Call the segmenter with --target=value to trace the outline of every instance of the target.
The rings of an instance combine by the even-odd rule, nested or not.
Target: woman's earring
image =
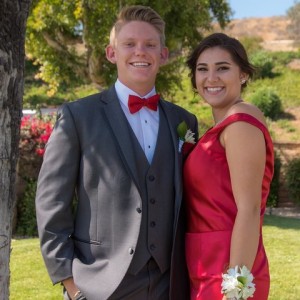
[[[241,79],[241,84],[244,84],[246,81],[246,79]]]

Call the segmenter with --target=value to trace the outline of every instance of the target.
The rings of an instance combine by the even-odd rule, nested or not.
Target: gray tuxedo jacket
[[[132,260],[132,254],[138,240],[142,214],[137,213],[136,209],[141,206],[141,197],[137,184],[136,162],[129,140],[129,125],[118,100],[114,87],[108,90],[62,106],[59,110],[56,124],[47,145],[43,163],[39,177],[36,198],[36,210],[41,249],[49,274],[54,284],[73,276],[76,284],[89,300],[107,299],[115,290],[126,273]],[[180,107],[161,99],[160,107],[166,115],[175,150],[174,173],[175,200],[173,242],[171,265],[171,286],[170,299],[188,299],[188,279],[186,271],[184,251],[184,216],[182,208],[182,154],[179,150],[179,140],[177,132],[177,125],[184,120],[197,135],[197,121],[195,117]],[[75,195],[78,200],[75,214],[72,205]]]

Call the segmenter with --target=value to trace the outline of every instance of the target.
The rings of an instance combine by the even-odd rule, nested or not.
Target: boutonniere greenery
[[[184,121],[183,121],[178,125],[177,130],[177,131],[179,138],[179,152],[181,152],[181,149],[185,143],[194,145],[196,143],[194,137],[195,133],[192,132],[187,126],[186,122]]]

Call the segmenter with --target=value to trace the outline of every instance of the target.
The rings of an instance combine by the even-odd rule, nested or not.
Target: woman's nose
[[[216,72],[211,71],[211,72],[208,73],[208,78],[207,78],[209,82],[216,82],[218,81],[218,77],[216,73]]]

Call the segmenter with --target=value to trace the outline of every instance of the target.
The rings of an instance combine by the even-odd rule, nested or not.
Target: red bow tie
[[[158,94],[155,95],[150,97],[146,99],[133,95],[129,95],[128,103],[129,111],[133,114],[139,111],[142,107],[146,107],[152,110],[157,111],[158,102],[160,98],[160,95]]]

